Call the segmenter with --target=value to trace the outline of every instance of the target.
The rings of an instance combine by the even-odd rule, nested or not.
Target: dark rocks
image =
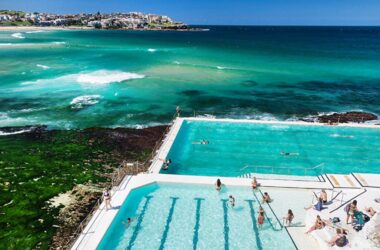
[[[320,116],[301,119],[302,121],[311,122],[316,122],[332,124],[341,123],[363,123],[369,121],[377,120],[379,118],[374,114],[366,112],[352,111],[353,112],[336,113],[320,115]]]

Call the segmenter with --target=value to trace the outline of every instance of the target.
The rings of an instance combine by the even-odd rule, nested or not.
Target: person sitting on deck
[[[294,215],[291,209],[289,209],[286,217],[284,217],[283,216],[284,224],[289,226],[294,218]]]
[[[262,203],[270,203],[272,200],[267,192],[264,192],[264,194],[262,198]]]
[[[336,229],[336,234],[331,240],[327,241],[326,241],[329,245],[329,246],[333,247],[335,245],[339,247],[341,247],[345,246],[348,242],[347,237],[347,231],[343,229],[339,228]]]
[[[303,209],[308,210],[312,208],[318,211],[322,211],[324,209],[323,204],[323,199],[320,197],[319,196],[317,203],[315,204],[310,205],[309,207],[306,207]]]
[[[220,191],[222,187],[222,183],[220,179],[217,179],[216,183],[215,184],[215,189],[218,191]]]
[[[260,185],[257,181],[256,177],[253,177],[251,184],[251,186],[253,190],[257,189],[258,185],[259,187]]]
[[[307,234],[313,231],[322,229],[323,228],[327,225],[326,224],[321,218],[319,215],[317,215],[316,220],[313,226],[311,227],[310,228],[306,233]]]
[[[327,191],[326,193],[325,189],[322,189],[320,193],[319,198],[321,198],[324,205],[325,204],[328,202],[327,195]]]

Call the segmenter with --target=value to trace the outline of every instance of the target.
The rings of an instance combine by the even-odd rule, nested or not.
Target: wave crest
[[[138,74],[127,72],[118,71],[98,70],[100,71],[96,71],[89,73],[87,73],[79,74],[76,80],[77,80],[78,83],[87,83],[91,84],[100,85],[108,84],[114,82],[120,82],[133,79],[138,79],[143,78],[146,76]]]
[[[24,39],[25,37],[21,34],[23,33],[18,32],[16,33],[15,33],[11,35],[12,37],[20,39]]]
[[[73,109],[81,109],[85,107],[86,106],[94,105],[94,104],[98,103],[101,98],[101,96],[99,95],[82,95],[84,96],[80,96],[73,98],[71,102],[70,102],[72,110]]]
[[[40,64],[36,64],[36,66],[45,70],[51,68],[48,66]]]

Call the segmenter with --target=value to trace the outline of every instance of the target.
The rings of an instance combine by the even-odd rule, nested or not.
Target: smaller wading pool
[[[97,249],[177,249],[296,249],[286,230],[282,228],[280,223],[267,205],[263,205],[267,218],[263,228],[259,229],[256,222],[258,213],[259,203],[256,197],[260,197],[260,193],[256,192],[256,196],[249,188],[237,187],[224,188],[221,192],[216,191],[212,185],[172,184],[154,183],[131,191],[102,240]],[[236,204],[234,208],[230,207],[228,200],[229,193],[236,197]],[[128,217],[133,218],[132,222],[128,227],[124,224]]]
[[[233,122],[225,121],[204,121],[184,120],[167,157],[172,163],[168,170],[161,170],[161,173],[203,176],[223,176],[236,177],[249,173],[300,175],[316,176],[325,173],[347,174],[352,173],[380,173],[380,128],[335,126],[305,125],[282,123]],[[201,144],[202,140],[207,140],[208,144]]]

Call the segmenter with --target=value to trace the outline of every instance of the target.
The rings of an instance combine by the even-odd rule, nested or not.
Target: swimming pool
[[[267,205],[263,206],[267,214],[267,219],[262,229],[258,228],[256,222],[259,204],[253,192],[248,187],[224,187],[221,192],[216,191],[213,186],[207,185],[174,184],[154,183],[131,191],[99,245],[97,249],[101,250],[106,249],[296,249],[286,230],[282,227]],[[230,193],[236,198],[236,204],[234,208],[230,207],[227,199]],[[122,224],[129,218],[134,218],[129,226]]]
[[[173,160],[169,170],[161,170],[161,173],[190,175],[223,176],[236,177],[250,172],[315,176],[324,173],[344,174],[353,172],[380,173],[380,128],[336,126],[301,125],[281,123],[263,123],[241,122],[184,120],[167,157]],[[206,140],[209,144],[200,144],[202,140]]]

